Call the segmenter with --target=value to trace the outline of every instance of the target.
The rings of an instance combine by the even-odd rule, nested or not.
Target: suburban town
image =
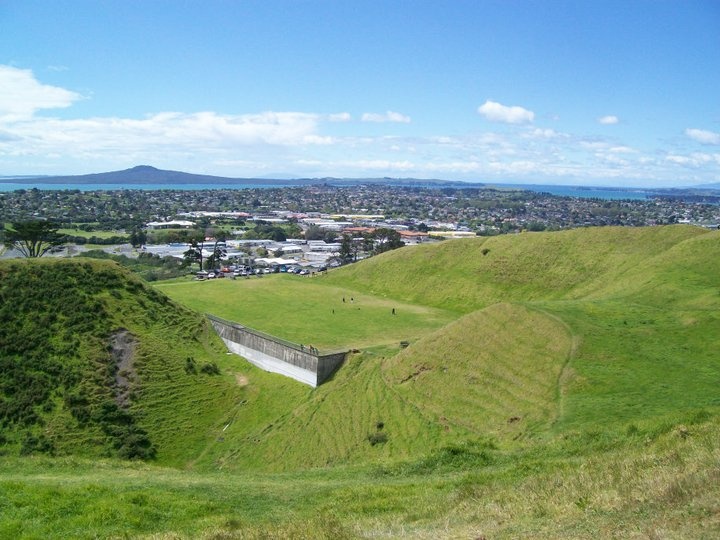
[[[134,190],[22,190],[0,193],[0,213],[8,223],[38,218],[54,222],[67,236],[69,246],[60,255],[76,254],[87,250],[84,244],[107,246],[104,251],[132,256],[143,254],[195,263],[204,271],[221,268],[225,260],[239,276],[248,271],[291,271],[307,273],[350,262],[405,245],[456,238],[596,226],[646,226],[683,223],[715,228],[720,221],[720,205],[675,197],[657,197],[650,199],[613,199],[566,197],[517,189],[399,186],[371,184],[352,186],[317,185],[300,187],[194,190],[167,189],[154,191]]]

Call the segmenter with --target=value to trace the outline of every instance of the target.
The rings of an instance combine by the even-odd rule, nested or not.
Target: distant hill
[[[250,184],[254,183],[266,185],[274,183],[287,184],[288,180],[274,179],[245,179],[196,174],[169,170],[162,170],[148,165],[141,165],[126,170],[70,176],[42,176],[42,183],[61,184],[71,183],[76,184],[163,184]]]
[[[701,190],[720,190],[720,182],[714,182],[716,183],[701,184],[699,185],[689,186],[688,189]]]
[[[0,177],[0,182],[16,182],[20,179],[25,181],[34,180],[49,184],[120,184],[133,185],[146,184],[169,185],[204,184],[227,185],[258,185],[262,186],[275,185],[281,186],[294,185],[326,184],[351,185],[365,183],[390,183],[402,185],[459,185],[468,186],[477,184],[439,180],[425,180],[409,178],[398,179],[384,178],[336,178],[332,177],[318,178],[290,178],[285,175],[279,175],[275,177],[264,176],[260,178],[239,178],[197,174],[178,171],[158,169],[147,165],[140,165],[125,170],[79,175],[53,176],[16,176]]]

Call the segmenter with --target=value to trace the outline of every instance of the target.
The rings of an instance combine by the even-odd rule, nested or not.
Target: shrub
[[[29,455],[35,453],[39,453],[54,454],[54,446],[50,440],[42,434],[37,436],[27,433],[21,444],[20,455]]]
[[[185,366],[185,370],[186,374],[196,374],[197,370],[195,361],[193,357],[187,357],[186,360]]]
[[[367,439],[370,443],[373,446],[386,443],[388,441],[388,437],[386,433],[379,430],[378,432],[368,435]]]
[[[219,375],[220,371],[217,365],[213,362],[209,363],[207,363],[202,366],[200,370],[203,373],[209,375]]]

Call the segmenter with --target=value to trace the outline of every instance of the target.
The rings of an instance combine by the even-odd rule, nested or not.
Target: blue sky
[[[185,171],[236,177],[296,176],[301,177],[412,177],[508,183],[541,183],[628,186],[680,186],[720,182],[720,1],[496,1],[184,0],[3,0],[0,4],[0,174],[80,174],[128,168],[140,164]]]

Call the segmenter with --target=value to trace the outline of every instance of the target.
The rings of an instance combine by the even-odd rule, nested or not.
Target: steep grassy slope
[[[238,384],[231,370],[239,363],[241,372],[246,363],[225,354],[223,346],[202,318],[170,301],[113,263],[67,260],[25,260],[0,263],[0,313],[3,323],[0,327],[0,418],[4,453],[45,453],[154,458],[164,463],[181,465],[197,457],[212,436],[212,431],[251,390]],[[294,391],[279,387],[290,401]],[[124,346],[118,343],[124,335]]]
[[[384,380],[380,370],[380,358],[371,352],[358,355],[352,355],[333,380],[310,392],[302,404],[285,410],[270,421],[248,429],[249,423],[244,419],[255,414],[256,407],[247,407],[239,413],[234,422],[223,434],[224,441],[207,454],[202,464],[210,466],[214,463],[225,469],[252,468],[258,470],[282,471],[411,458],[444,444],[448,439],[441,425],[426,417],[411,404],[400,398]]]
[[[376,356],[366,354],[343,367],[333,380],[314,392],[310,401],[254,432],[227,435],[228,447],[238,448],[217,456],[225,463],[251,463],[276,468],[411,456],[468,437],[493,435],[500,441],[595,428],[621,429],[640,418],[660,418],[720,406],[713,388],[720,379],[720,363],[715,352],[720,344],[720,236],[717,232],[680,226],[639,229],[607,228],[455,241],[394,251],[314,280],[283,279],[228,282],[168,284],[161,289],[186,302],[246,322],[245,315],[260,329],[302,341],[304,335],[323,336],[319,342],[381,344],[399,337],[401,314],[417,304],[445,308],[440,313],[458,313],[456,322],[430,332],[432,324],[418,330],[410,347],[397,354],[397,344]],[[363,308],[376,303],[383,308],[371,318],[389,324],[384,328],[354,319],[357,328],[313,318],[313,311],[326,311],[343,296],[354,297]],[[382,423],[384,442],[370,449],[367,438],[374,434],[373,423]],[[400,305],[397,318],[383,312],[391,305]],[[191,291],[211,291],[203,300],[194,300]],[[354,336],[368,328],[372,330],[360,341]]]
[[[497,302],[547,300],[600,297],[622,288],[628,272],[632,275],[630,285],[635,286],[638,276],[633,269],[684,241],[706,236],[718,238],[715,233],[689,226],[647,228],[598,228],[578,229],[552,233],[530,233],[444,242],[439,245],[424,245],[393,251],[331,273],[326,282],[365,292],[423,305],[467,313]]]
[[[538,430],[557,418],[559,413],[557,399],[562,371],[573,353],[573,340],[567,328],[559,319],[513,304],[497,304],[461,318],[442,330],[430,335],[387,361],[384,367],[387,382],[404,398],[420,409],[432,414],[433,418],[448,429],[460,427],[478,435],[514,434]]]

